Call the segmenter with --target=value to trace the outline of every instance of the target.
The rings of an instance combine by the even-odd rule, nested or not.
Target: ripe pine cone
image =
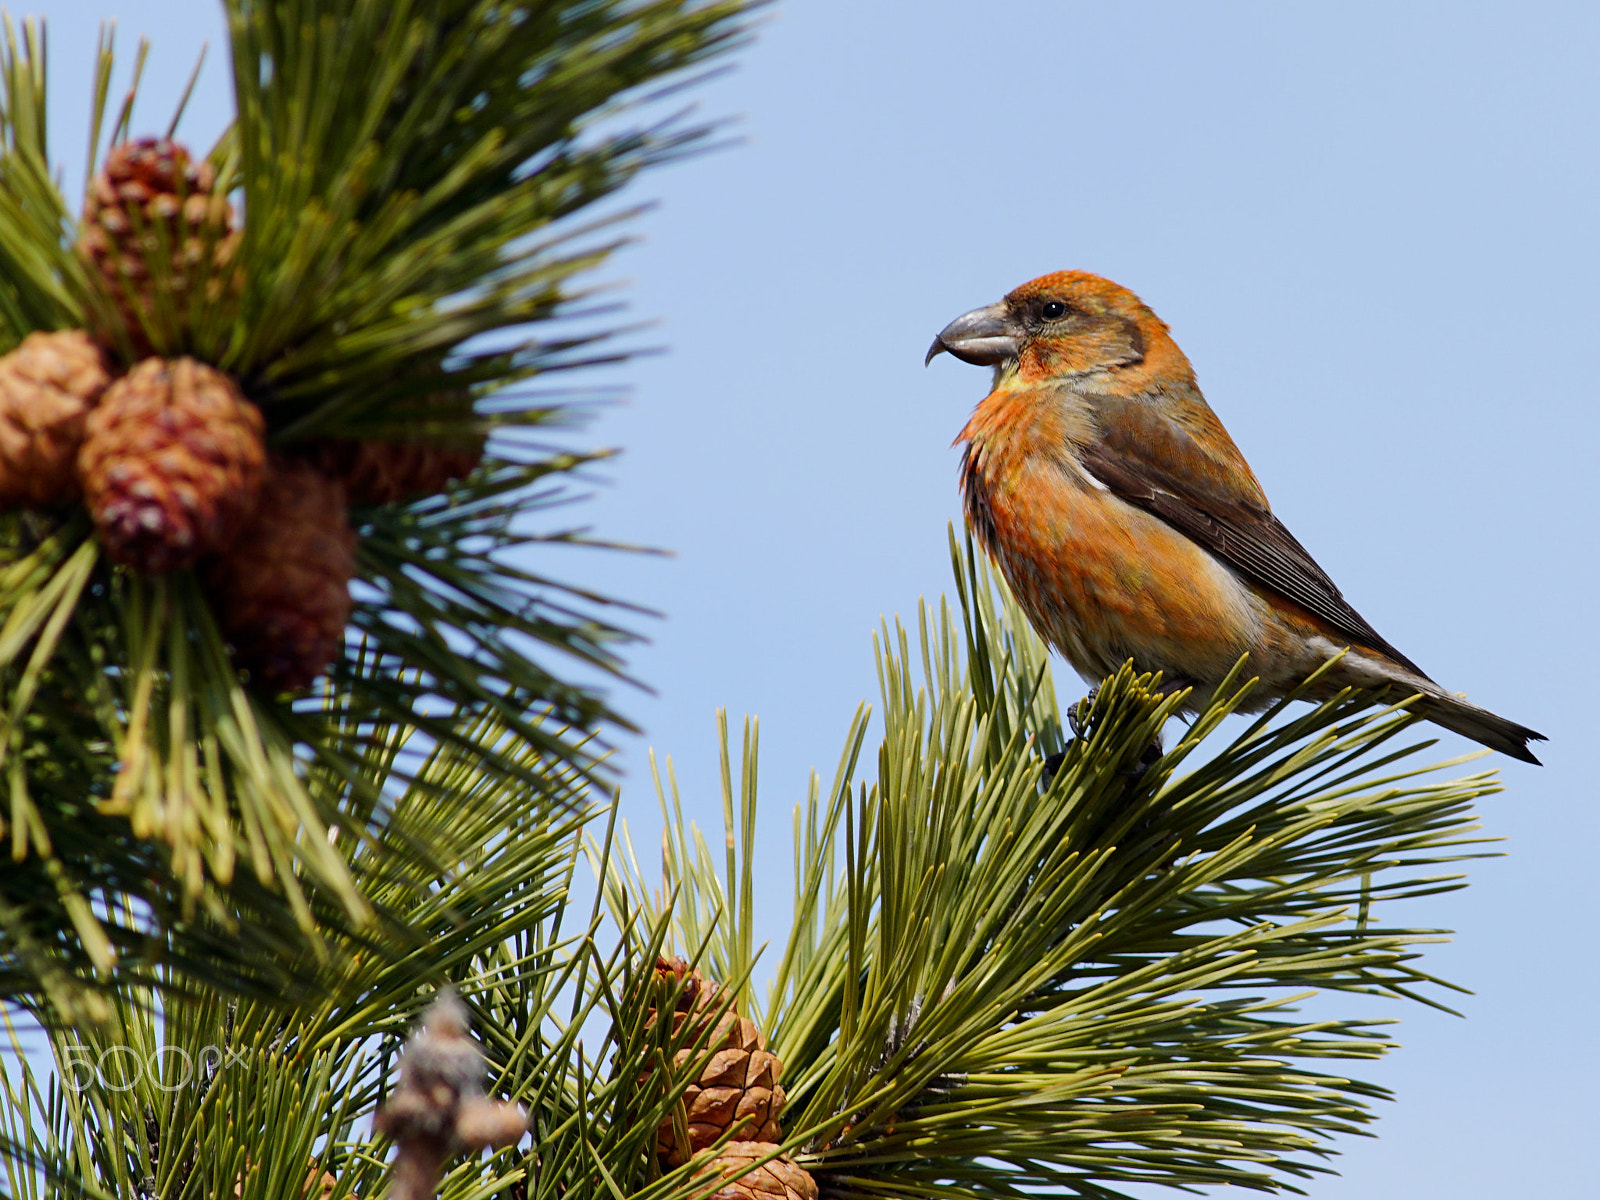
[[[75,499],[79,491],[76,463],[89,410],[98,402],[110,379],[101,351],[83,332],[75,331],[31,333],[16,350],[0,358],[0,507],[24,506],[45,507]]]
[[[451,446],[417,442],[361,441],[334,438],[310,444],[304,454],[320,471],[344,483],[351,503],[364,506],[394,503],[439,493],[450,483],[471,473],[482,459],[483,443],[480,437],[475,446]]]
[[[105,389],[98,406],[89,414],[77,465],[86,504],[98,528],[106,553],[115,561],[149,574],[180,568],[226,546],[255,508],[264,468],[263,417],[229,377],[193,359],[147,359]]]
[[[782,1136],[778,1122],[786,1097],[778,1081],[782,1063],[767,1050],[765,1039],[752,1021],[738,1014],[726,989],[694,972],[680,959],[659,959],[655,970],[664,991],[686,979],[670,1022],[670,1045],[682,1047],[672,1055],[672,1067],[681,1070],[711,1054],[682,1096],[682,1117],[688,1134],[685,1145],[671,1116],[657,1128],[656,1153],[666,1167],[676,1166],[722,1137],[734,1124],[743,1123],[736,1140],[772,1141]],[[648,1014],[651,1029],[655,1027],[657,1015],[653,1008]]]
[[[220,629],[233,647],[237,663],[270,691],[295,691],[309,686],[340,653],[352,605],[349,587],[355,568],[356,538],[348,523],[344,488],[303,461],[273,456],[254,516],[226,551],[206,567],[205,582]]]
[[[468,389],[444,387],[399,403],[394,419],[414,425],[418,431],[413,439],[329,439],[310,443],[302,452],[326,474],[343,482],[352,504],[362,506],[394,503],[437,494],[452,482],[471,473],[482,460],[486,437],[473,425],[473,397]],[[435,373],[442,379],[442,367],[413,378],[413,386],[428,387]]]
[[[195,161],[184,146],[168,139],[145,138],[114,146],[89,186],[78,245],[79,252],[95,267],[113,303],[120,324],[137,355],[151,353],[150,329],[171,328],[172,319],[186,316],[195,284],[215,278],[206,298],[215,299],[223,289],[218,273],[228,265],[237,248],[232,209],[225,197],[214,193],[215,175],[208,163]],[[95,332],[115,342],[114,330],[102,327]]]
[[[709,1200],[817,1200],[818,1188],[810,1173],[796,1164],[786,1155],[781,1155],[752,1170],[750,1164],[777,1151],[779,1146],[772,1142],[735,1140],[727,1143],[716,1157],[707,1156],[706,1170],[720,1174],[726,1180]]]

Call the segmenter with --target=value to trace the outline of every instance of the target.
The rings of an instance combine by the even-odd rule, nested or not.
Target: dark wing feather
[[[1230,476],[1185,433],[1164,420],[1145,414],[1146,433],[1157,433],[1151,426],[1158,420],[1161,458],[1195,470],[1185,472],[1193,482],[1177,477],[1146,452],[1152,441],[1138,437],[1118,439],[1118,446],[1103,442],[1080,449],[1080,460],[1086,469],[1118,496],[1164,520],[1257,583],[1319,617],[1352,642],[1378,651],[1427,680],[1427,674],[1378,634],[1344,598],[1331,579],[1257,495],[1227,494],[1221,481]],[[1129,432],[1133,427],[1119,420],[1114,427]]]

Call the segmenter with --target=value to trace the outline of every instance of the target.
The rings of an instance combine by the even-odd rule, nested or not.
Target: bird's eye
[[[1047,302],[1042,306],[1041,314],[1045,320],[1056,320],[1066,315],[1068,310],[1066,304],[1060,301],[1053,300]]]

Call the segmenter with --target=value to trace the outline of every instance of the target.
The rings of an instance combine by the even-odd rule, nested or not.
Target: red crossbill
[[[960,474],[967,523],[1002,573],[1036,630],[1085,678],[1099,681],[1130,658],[1139,670],[1163,672],[1163,691],[1192,687],[1188,708],[1200,708],[1244,652],[1259,683],[1247,700],[1256,711],[1284,695],[1343,648],[1349,651],[1320,684],[1324,695],[1345,686],[1396,688],[1422,694],[1415,708],[1435,723],[1523,761],[1538,763],[1526,744],[1543,736],[1447,692],[1373,629],[1272,512],[1259,482],[1197,386],[1192,367],[1161,319],[1127,289],[1084,271],[1045,275],[950,323],[932,343],[926,362],[942,351],[994,370],[994,384],[956,440],[965,445]]]

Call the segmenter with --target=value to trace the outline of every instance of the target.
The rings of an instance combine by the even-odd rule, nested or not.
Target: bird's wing
[[[1226,455],[1208,451],[1189,432],[1137,400],[1117,403],[1117,411],[1101,427],[1101,438],[1078,451],[1084,467],[1115,494],[1167,522],[1255,582],[1311,612],[1353,642],[1377,650],[1426,679],[1425,673],[1387,641],[1347,602],[1329,576],[1272,513],[1252,474],[1218,422],[1205,430],[1206,442],[1221,447]]]

